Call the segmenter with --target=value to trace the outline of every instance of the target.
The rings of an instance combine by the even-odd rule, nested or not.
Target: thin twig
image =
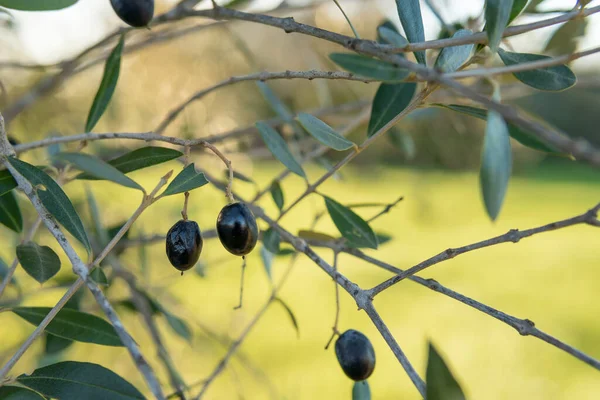
[[[334,280],[335,294],[335,301],[336,305],[334,323],[332,327],[332,334],[325,346],[325,350],[327,350],[332,342],[336,335],[339,335],[338,325],[339,321],[340,309],[339,292],[339,288],[338,284]],[[337,265],[339,253],[337,250],[334,250],[333,269],[337,275]]]
[[[339,3],[338,0],[333,0],[336,5],[343,15],[351,29],[354,35],[357,39],[360,39],[360,36],[347,15],[344,10]]]

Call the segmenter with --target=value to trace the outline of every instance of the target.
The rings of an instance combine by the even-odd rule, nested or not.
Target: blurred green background
[[[565,158],[545,156],[514,143],[514,172],[499,220],[491,224],[481,203],[477,174],[484,123],[439,109],[420,109],[396,127],[397,131],[382,139],[341,171],[341,176],[322,185],[322,192],[342,203],[376,202],[389,203],[403,195],[405,199],[386,216],[373,223],[374,229],[394,239],[369,254],[405,269],[449,247],[457,247],[504,233],[511,228],[529,228],[582,213],[600,201],[599,172]],[[406,280],[379,296],[374,304],[416,369],[424,376],[428,339],[439,349],[471,399],[596,399],[600,391],[599,372],[538,339],[520,336],[513,329],[458,302]],[[420,274],[514,316],[531,319],[542,330],[598,359],[600,355],[600,306],[596,298],[600,276],[597,233],[591,226],[577,226],[470,253],[432,267]],[[329,52],[340,50],[331,44],[254,25],[243,23],[216,26],[124,56],[119,83],[110,107],[94,131],[145,132],[155,128],[168,111],[197,91],[229,77],[264,70],[338,69],[326,59]],[[240,348],[240,353],[209,390],[207,399],[349,399],[352,385],[339,368],[332,348],[324,350],[335,314],[333,281],[302,255],[280,295],[295,312],[300,329],[298,337],[283,307],[274,303]],[[270,284],[257,248],[248,259],[244,308],[236,311],[241,260],[226,253],[216,239],[206,239],[201,259],[203,276],[191,271],[182,277],[168,263],[162,241],[147,247],[145,258],[136,247],[123,253],[123,264],[136,275],[143,286],[173,313],[184,319],[194,333],[191,343],[174,334],[162,316],[159,325],[176,366],[188,385],[203,381],[226,352],[225,343],[238,336],[270,295]],[[12,120],[8,132],[23,143],[50,135],[80,134],[103,69],[100,64],[82,72]],[[564,93],[548,94],[527,89],[504,76],[504,99],[538,115],[574,137],[582,136],[599,146],[598,76],[583,69],[576,87]],[[167,135],[185,137],[216,135],[277,116],[252,82],[224,88],[191,105],[166,131]],[[377,366],[370,381],[374,399],[418,399],[417,392],[380,335],[350,297],[342,292],[340,329],[359,329],[371,339],[377,353]],[[334,81],[270,81],[269,86],[292,111],[311,110],[373,98],[377,85]],[[109,367],[145,391],[145,386],[125,350],[77,343],[63,352],[44,357],[44,341],[39,339],[12,371],[15,376],[59,359],[89,361]],[[220,145],[238,170],[264,188],[285,167],[273,161],[257,136],[252,133]],[[125,221],[141,201],[139,193],[109,183],[88,182],[102,209],[103,222],[109,227]],[[130,237],[165,233],[178,220],[184,196],[160,200],[134,224]],[[63,255],[61,274],[41,287],[19,268],[16,275],[26,295],[21,305],[52,306],[65,291],[59,284],[73,275]],[[191,194],[189,214],[205,232],[214,228],[217,214],[226,201],[222,193],[208,185]],[[0,362],[5,362],[34,327],[5,311],[0,314]],[[339,270],[363,288],[372,287],[391,274],[347,255],[340,256]],[[139,316],[120,306],[120,315],[167,388],[168,379]],[[2,68],[0,78],[6,88],[2,109],[17,98],[46,73]],[[376,25],[389,16],[376,2],[348,2],[362,37],[373,38]],[[314,215],[326,210],[322,198],[313,194],[281,220],[284,227],[292,232],[309,228]],[[293,13],[297,20],[350,35],[349,29],[328,4]],[[141,144],[128,141],[89,142],[86,151],[111,158]],[[149,190],[169,169],[179,170],[182,165],[172,162],[130,175]],[[83,183],[75,182],[64,188],[90,227]],[[192,160],[218,178],[225,174],[220,160],[207,153],[193,153]],[[287,204],[303,192],[305,183],[294,175],[282,182]],[[0,232],[5,242],[0,254],[9,263],[19,238],[2,226]],[[343,127],[361,111],[357,110],[322,117],[334,127]],[[128,299],[128,289],[119,280],[105,290],[114,301]],[[160,34],[173,26],[130,33],[131,42]],[[247,199],[255,195],[254,185],[236,180],[233,188]],[[272,268],[275,282],[287,267],[291,257],[277,257]],[[320,218],[315,230],[335,235],[337,231],[328,217]],[[23,155],[25,161],[40,163],[48,157],[43,149]],[[23,196],[18,196],[28,225],[34,221],[34,212]],[[101,314],[90,295],[83,293],[82,309]],[[278,211],[267,195],[258,203],[274,218]],[[311,183],[325,171],[313,163],[306,168]],[[349,137],[359,144],[364,138],[366,125],[360,125]],[[456,101],[451,93],[439,92],[431,101]],[[60,250],[44,231],[35,240]],[[180,30],[207,21],[189,20],[176,25]],[[18,17],[6,37],[19,36]],[[366,219],[379,209],[358,209]],[[331,251],[319,249],[318,253],[331,263]],[[281,131],[293,142],[293,130],[284,126]],[[327,153],[325,158],[333,163],[341,154]],[[18,295],[12,287],[6,297]]]

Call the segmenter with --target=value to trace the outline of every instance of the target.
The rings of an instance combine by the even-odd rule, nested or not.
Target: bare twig
[[[334,323],[332,327],[332,334],[325,346],[326,351],[337,334],[339,335],[338,325],[339,321],[340,308],[339,293],[339,288],[338,284],[334,280],[335,294],[335,300],[336,306]],[[339,253],[337,250],[334,250],[333,269],[337,274],[337,265]]]

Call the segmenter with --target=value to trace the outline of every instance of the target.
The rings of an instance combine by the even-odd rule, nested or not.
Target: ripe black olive
[[[217,219],[216,227],[219,238],[224,247],[231,253],[239,256],[243,256],[251,252],[256,245],[259,235],[258,228],[255,217],[249,208],[244,203],[236,202],[223,207]]]
[[[343,333],[337,340],[335,346],[335,350],[337,358],[345,374],[354,381],[359,381],[366,380],[372,374],[375,367],[375,354],[373,346],[367,337],[360,332],[350,329]]]
[[[183,272],[190,269],[197,263],[203,247],[203,242],[198,224],[194,221],[184,220],[180,220],[169,230],[166,236],[166,253],[171,264],[177,269]]]
[[[115,12],[123,22],[134,27],[145,27],[149,24],[153,17],[154,11],[154,0],[111,0],[111,4]]]

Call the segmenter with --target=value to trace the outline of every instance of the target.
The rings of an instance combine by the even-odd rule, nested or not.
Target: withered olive
[[[203,241],[199,227],[195,221],[185,220],[180,220],[169,230],[166,236],[166,253],[171,264],[177,269],[183,272],[193,267],[197,262],[201,253],[203,245]]]
[[[345,374],[354,381],[359,381],[366,380],[372,373],[375,367],[375,354],[373,346],[367,337],[360,332],[351,329],[343,333],[337,340],[335,346],[335,350],[337,358]]]
[[[133,27],[145,27],[149,24],[153,17],[154,11],[154,0],[110,0],[111,4],[115,12],[122,21]]]
[[[258,228],[255,217],[249,208],[244,203],[236,202],[224,207],[218,215],[216,227],[219,238],[224,247],[231,253],[239,256],[243,256],[251,252],[254,248],[257,242],[259,234]]]

